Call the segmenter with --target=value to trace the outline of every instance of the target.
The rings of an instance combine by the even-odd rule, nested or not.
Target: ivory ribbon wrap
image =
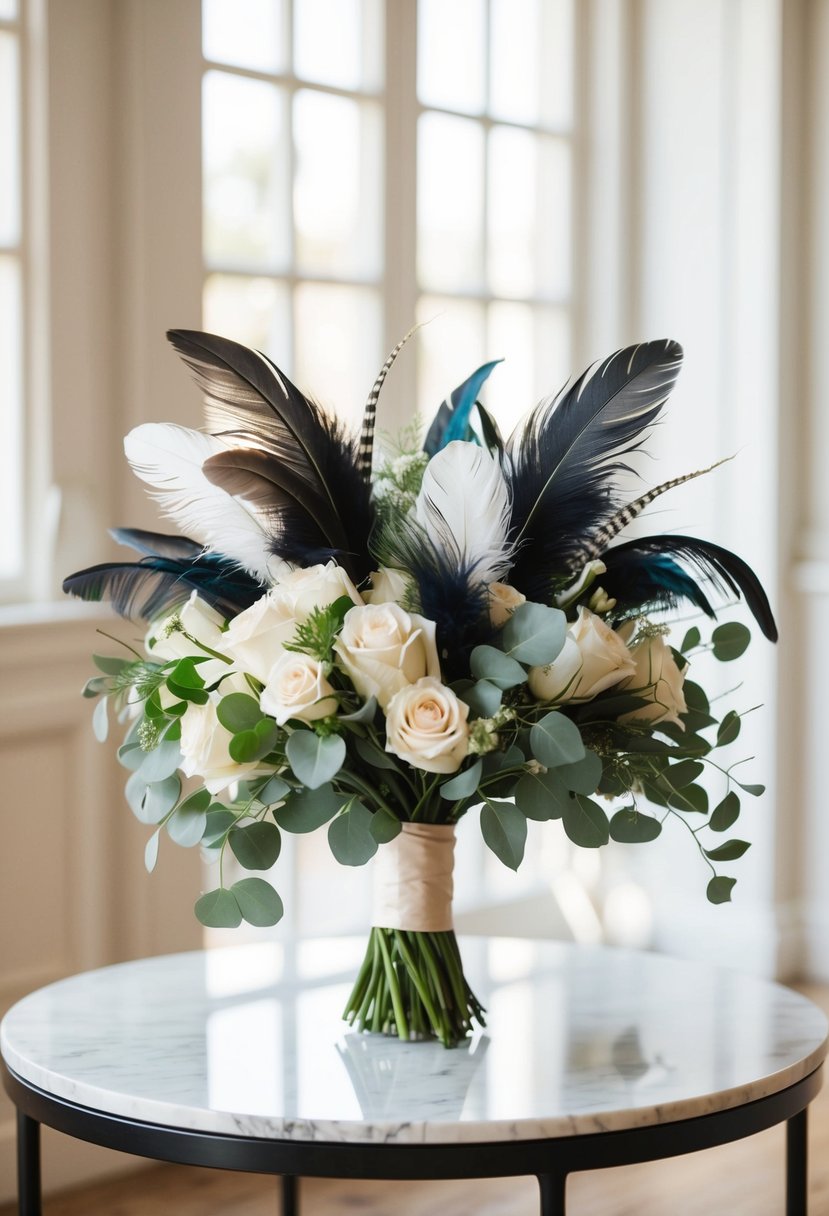
[[[400,834],[391,842],[380,847],[374,863],[374,900],[373,923],[375,927],[421,932],[444,932],[453,930],[452,910],[455,825],[440,825],[404,823]]]

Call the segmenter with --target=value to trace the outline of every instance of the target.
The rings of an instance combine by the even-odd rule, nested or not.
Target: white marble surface
[[[469,938],[461,942],[468,976],[489,1010],[487,1030],[451,1052],[432,1042],[409,1043],[352,1032],[339,1020],[364,944],[349,939],[284,946],[265,944],[140,961],[77,976],[33,993],[10,1010],[0,1029],[1,1054],[16,1073],[49,1092],[93,1108],[164,1125],[260,1137],[359,1142],[433,1143],[553,1137],[643,1126],[726,1109],[780,1090],[813,1071],[827,1052],[827,1020],[813,1004],[781,986],[723,970],[648,954],[515,940]]]

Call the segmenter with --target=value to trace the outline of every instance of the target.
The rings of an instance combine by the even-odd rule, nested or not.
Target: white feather
[[[172,424],[150,423],[135,427],[124,439],[124,448],[127,459],[138,477],[154,489],[153,497],[159,502],[164,513],[176,522],[184,534],[201,544],[230,558],[265,584],[274,581],[285,564],[272,557],[268,551],[268,534],[259,515],[253,507],[211,483],[203,474],[202,465],[209,457],[227,449],[228,445],[212,435]]]
[[[416,505],[416,517],[435,545],[451,555],[456,555],[460,563],[472,567],[472,579],[485,584],[500,580],[509,570],[511,547],[508,542],[510,511],[509,491],[499,461],[484,448],[470,442],[452,441],[432,457],[425,470]]]

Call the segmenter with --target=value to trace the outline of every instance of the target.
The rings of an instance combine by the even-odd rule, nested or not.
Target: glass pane
[[[292,360],[292,335],[290,295],[287,287],[270,279],[214,274],[205,280],[203,299],[203,318],[206,331],[228,337],[266,353],[290,375]]]
[[[568,125],[572,119],[573,69],[573,0],[491,0],[490,55],[491,68],[490,91],[490,111],[495,117],[525,123],[559,127]]]
[[[485,0],[418,0],[418,97],[423,104],[470,113],[482,113],[485,106]]]
[[[488,259],[489,284],[495,294],[507,296],[561,298],[569,291],[571,254],[570,209],[570,152],[566,142],[506,127],[494,127],[490,136],[489,156]]]
[[[301,90],[296,96],[294,110],[296,169],[294,200],[296,259],[300,269],[337,277],[373,278],[379,276],[382,256],[381,149],[382,128],[380,108],[373,103],[355,101],[310,90]]]
[[[521,418],[543,398],[555,394],[569,377],[569,322],[564,309],[550,309],[518,303],[497,302],[490,306],[488,320],[488,358],[504,357],[504,362],[491,377],[488,404],[506,439]]]
[[[0,532],[0,578],[10,578],[20,574],[22,567],[22,493],[21,470],[23,465],[22,452],[22,384],[21,329],[22,315],[19,264],[12,257],[0,257],[0,366],[4,370],[0,380],[0,418],[3,422],[3,441],[0,445],[0,516],[4,520]]]
[[[418,130],[418,271],[420,283],[428,289],[461,292],[480,289],[483,285],[484,136],[480,125],[471,121],[433,113],[420,116]]]
[[[204,245],[206,262],[211,265],[250,266],[260,270],[279,270],[287,265],[290,255],[290,199],[288,183],[289,147],[286,94],[282,88],[264,82],[236,77],[221,71],[206,72],[203,88]]]
[[[206,59],[256,70],[274,72],[285,68],[285,0],[202,0],[202,32],[203,54]]]
[[[0,184],[0,244],[12,245],[19,241],[20,207],[19,84],[18,39],[10,33],[0,33]]]
[[[296,353],[296,380],[298,387],[316,399],[326,409],[359,430],[365,402],[384,357],[381,347],[381,317],[380,298],[375,291],[359,288],[305,283],[298,286],[295,297]]]
[[[423,296],[418,303],[417,319],[423,326],[416,336],[418,360],[418,412],[428,427],[442,400],[486,360],[496,357],[485,346],[485,308],[481,304],[432,296]],[[489,384],[500,374],[497,368],[482,392],[481,399],[488,402]]]
[[[382,9],[379,0],[295,0],[294,17],[294,73],[303,79],[350,89],[378,89],[382,82],[382,48],[383,40]]]

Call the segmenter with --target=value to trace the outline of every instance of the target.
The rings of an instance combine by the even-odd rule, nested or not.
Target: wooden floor
[[[778,1127],[738,1143],[672,1160],[572,1176],[568,1183],[568,1208],[572,1216],[782,1216],[784,1209],[784,1127]],[[279,1216],[278,1180],[256,1176],[161,1165],[129,1178],[50,1198],[44,1205],[44,1216],[228,1216]],[[536,1180],[519,1178],[476,1182],[348,1182],[306,1179],[301,1181],[301,1216],[345,1216],[357,1212],[369,1216],[536,1216],[538,1209]],[[810,1216],[829,1216],[829,1083],[810,1109]],[[829,1013],[829,988],[806,988],[801,989]],[[0,1216],[14,1216],[12,1207],[0,1207]]]

